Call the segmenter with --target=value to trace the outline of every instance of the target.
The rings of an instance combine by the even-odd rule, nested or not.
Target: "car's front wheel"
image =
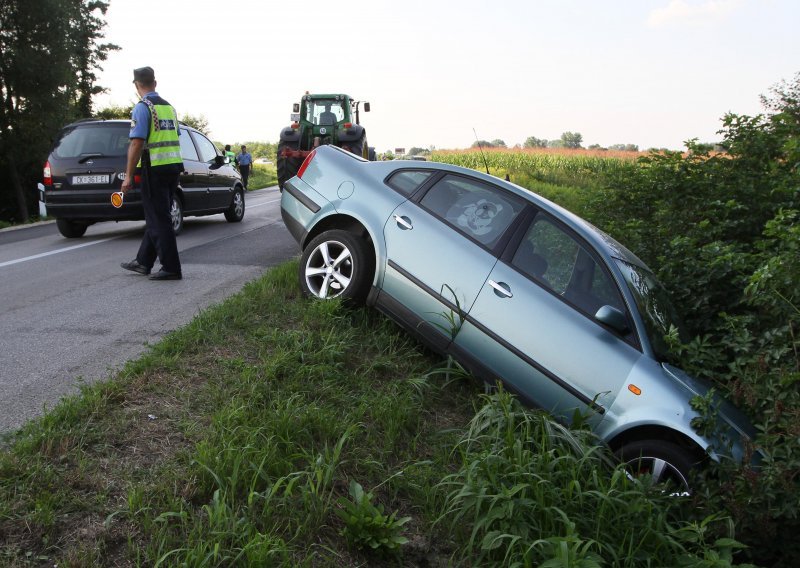
[[[331,230],[318,235],[304,248],[300,261],[299,277],[301,290],[307,295],[323,299],[340,298],[362,303],[366,297],[371,281],[373,260],[367,243],[362,238],[343,230]]]
[[[224,213],[225,217],[228,222],[241,222],[243,218],[245,210],[245,206],[244,193],[242,189],[237,187],[234,192],[230,206]]]
[[[182,204],[179,196],[173,195],[170,213],[171,221],[175,236],[177,235],[182,231],[183,225],[183,213]]]
[[[83,236],[87,229],[87,223],[78,222],[66,219],[57,219],[56,221],[59,232],[66,238],[79,238]]]
[[[629,443],[618,449],[616,454],[633,477],[648,475],[652,477],[652,482],[664,484],[676,491],[681,493],[690,491],[690,475],[693,469],[699,465],[701,460],[696,453],[675,443],[663,440],[643,440]]]

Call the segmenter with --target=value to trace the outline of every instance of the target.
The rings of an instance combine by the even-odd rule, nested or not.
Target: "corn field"
[[[512,149],[490,148],[482,151],[478,149],[433,151],[431,160],[484,171],[487,165],[491,173],[501,177],[508,173],[512,176],[520,175],[544,181],[567,181],[581,185],[580,180],[585,180],[588,184],[593,179],[631,166],[643,154],[638,152],[557,149]]]

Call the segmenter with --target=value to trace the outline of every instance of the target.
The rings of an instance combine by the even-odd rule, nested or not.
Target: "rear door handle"
[[[490,279],[489,282],[490,286],[494,289],[495,293],[498,297],[505,298],[509,298],[513,297],[513,292],[512,294],[510,287],[506,283],[502,282],[498,283]]]
[[[394,219],[399,227],[404,230],[410,230],[414,228],[411,222],[408,218],[404,216],[394,215]]]

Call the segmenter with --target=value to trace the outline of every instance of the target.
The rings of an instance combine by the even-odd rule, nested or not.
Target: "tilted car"
[[[59,230],[65,237],[74,238],[83,236],[88,226],[99,221],[144,220],[139,182],[126,194],[121,209],[111,205],[111,194],[119,191],[125,176],[130,121],[116,120],[86,119],[66,126],[57,135],[43,170],[43,183],[39,194],[48,215],[56,218]],[[223,213],[229,222],[241,222],[245,209],[244,188],[239,173],[208,138],[194,128],[181,124],[179,137],[184,170],[180,177],[178,191],[172,198],[171,215],[174,229],[177,235],[182,229],[184,216],[199,216]]]
[[[473,374],[492,384],[499,380],[526,403],[551,411],[568,422],[576,409],[585,414],[597,435],[634,468],[686,486],[689,470],[707,455],[717,459],[724,444],[697,434],[689,422],[698,414],[689,406],[692,398],[709,392],[709,387],[667,363],[665,336],[675,319],[663,288],[641,260],[609,236],[563,208],[519,186],[479,172],[440,163],[403,161],[368,162],[339,148],[320,147],[302,163],[297,176],[286,182],[281,203],[283,221],[302,249],[299,280],[304,293],[322,298],[341,297],[374,305],[439,352],[451,355]],[[730,404],[719,399],[722,437],[732,440],[733,458],[742,459],[746,439],[754,433],[748,420]]]

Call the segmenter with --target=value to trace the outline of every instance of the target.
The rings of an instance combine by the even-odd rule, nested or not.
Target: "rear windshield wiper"
[[[88,153],[86,154],[82,154],[80,159],[79,159],[78,163],[84,163],[90,159],[95,158],[101,157],[105,157],[105,154],[101,153]]]

